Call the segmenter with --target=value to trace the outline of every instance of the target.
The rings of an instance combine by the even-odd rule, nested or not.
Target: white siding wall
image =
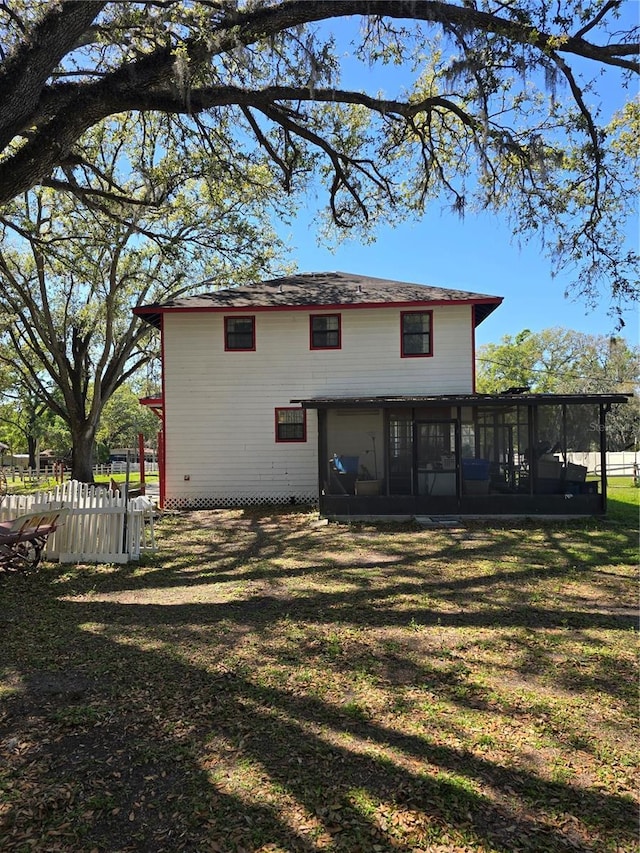
[[[434,357],[424,358],[400,358],[400,309],[354,309],[342,311],[342,349],[334,351],[311,351],[309,347],[309,311],[256,312],[256,352],[224,352],[224,313],[169,313],[164,316],[164,351],[166,431],[166,490],[168,506],[204,506],[227,502],[248,503],[264,500],[313,499],[317,493],[317,432],[315,411],[307,412],[307,443],[275,443],[275,407],[287,407],[292,397],[464,393],[472,391],[471,306],[434,307],[433,311]]]

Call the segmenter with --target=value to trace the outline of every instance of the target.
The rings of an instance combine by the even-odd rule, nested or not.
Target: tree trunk
[[[28,453],[28,467],[32,469],[36,469],[36,457],[37,445],[38,439],[32,435],[30,433],[27,437]]]
[[[72,470],[71,474],[72,478],[81,482],[93,483],[93,458],[96,427],[84,424],[78,428],[71,428],[72,438]]]

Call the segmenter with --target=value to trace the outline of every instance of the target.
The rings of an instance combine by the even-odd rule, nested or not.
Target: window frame
[[[225,352],[252,352],[256,350],[256,319],[254,315],[230,315],[224,317],[224,348]],[[229,323],[238,320],[251,320],[251,328],[252,346],[248,347],[229,346]]]
[[[342,347],[342,314],[333,312],[332,313],[310,314],[309,319],[309,342],[310,350],[313,351],[340,350]],[[315,319],[331,318],[335,317],[338,323],[337,332],[338,341],[336,345],[318,345],[314,344],[314,330],[313,325]],[[328,331],[324,330],[325,335]],[[333,332],[337,330],[328,330]],[[321,331],[316,333],[322,334]]]
[[[283,406],[280,407],[275,407],[274,417],[275,423],[275,443],[307,443],[307,410],[301,407]],[[278,417],[280,412],[290,412],[288,411],[300,412],[302,415],[302,420],[300,425],[302,428],[302,436],[298,438],[284,438],[279,435],[279,426],[288,424],[280,424]]]
[[[400,312],[400,326],[401,348],[401,358],[421,358],[432,357],[434,352],[433,339],[433,310],[422,310],[404,311]],[[416,353],[405,351],[405,337],[404,322],[405,317],[414,315],[428,315],[429,319],[429,330],[428,334],[429,344],[429,351]]]

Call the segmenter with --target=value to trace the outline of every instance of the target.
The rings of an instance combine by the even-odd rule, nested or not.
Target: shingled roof
[[[370,307],[463,303],[475,305],[475,321],[478,326],[501,302],[503,298],[469,291],[448,289],[342,272],[317,272],[291,275],[245,285],[223,288],[207,293],[181,297],[137,308],[134,313],[152,325],[159,326],[161,314],[167,312],[191,311],[284,310],[293,308]]]

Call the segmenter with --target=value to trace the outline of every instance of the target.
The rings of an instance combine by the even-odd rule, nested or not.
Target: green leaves
[[[637,296],[636,255],[623,224],[636,199],[637,177],[627,157],[638,123],[628,107],[612,123],[607,99],[638,71],[636,22],[621,3],[566,0],[560,9],[545,2],[405,3],[359,0],[303,2],[235,3],[29,3],[19,0],[0,8],[0,33],[5,53],[0,65],[0,95],[6,91],[0,125],[0,202],[9,203],[30,188],[46,186],[71,195],[88,209],[133,222],[132,208],[198,206],[191,181],[214,188],[222,183],[225,197],[250,208],[248,218],[290,213],[294,200],[322,182],[328,215],[339,229],[358,228],[368,240],[376,223],[421,214],[433,202],[458,213],[486,207],[510,216],[516,236],[543,240],[557,269],[576,269],[576,292],[592,303],[604,292],[615,308]],[[116,166],[98,148],[120,144],[120,136],[139,141]],[[161,240],[161,222],[155,219],[147,237],[166,247],[182,243]],[[246,209],[234,217],[236,227],[247,220]],[[355,16],[361,16],[362,29],[351,26]],[[205,250],[188,258],[203,262]],[[227,242],[226,260],[236,246]],[[226,206],[225,218],[239,208]]]
[[[618,392],[635,394],[628,404],[615,407],[609,416],[607,433],[609,450],[637,449],[640,444],[640,406],[637,398],[640,385],[640,347],[630,347],[622,338],[591,335],[560,328],[552,328],[536,333],[524,330],[514,337],[507,335],[497,344],[488,344],[479,348],[477,356],[477,388],[480,393],[498,393],[514,386],[525,386],[538,393],[597,393]]]
[[[478,350],[478,380],[479,390],[486,393],[499,392],[509,385],[528,385],[536,393],[600,393],[626,391],[632,393],[640,383],[640,348],[628,346],[623,339],[592,335],[561,328],[550,328],[537,333],[524,330],[513,337],[509,335],[503,337],[500,343],[484,345]]]
[[[248,164],[243,180],[222,165],[211,169],[201,156],[186,164],[162,117],[126,115],[91,129],[83,139],[83,152],[65,170],[67,188],[40,187],[7,205],[0,215],[0,275],[7,312],[7,342],[23,383],[38,400],[65,421],[71,433],[78,479],[90,478],[93,442],[105,404],[116,390],[154,355],[149,331],[131,312],[136,305],[163,300],[199,286],[211,291],[220,282],[252,280],[266,273],[281,247],[272,230],[264,222],[264,208],[270,196],[270,178],[260,163]]]

